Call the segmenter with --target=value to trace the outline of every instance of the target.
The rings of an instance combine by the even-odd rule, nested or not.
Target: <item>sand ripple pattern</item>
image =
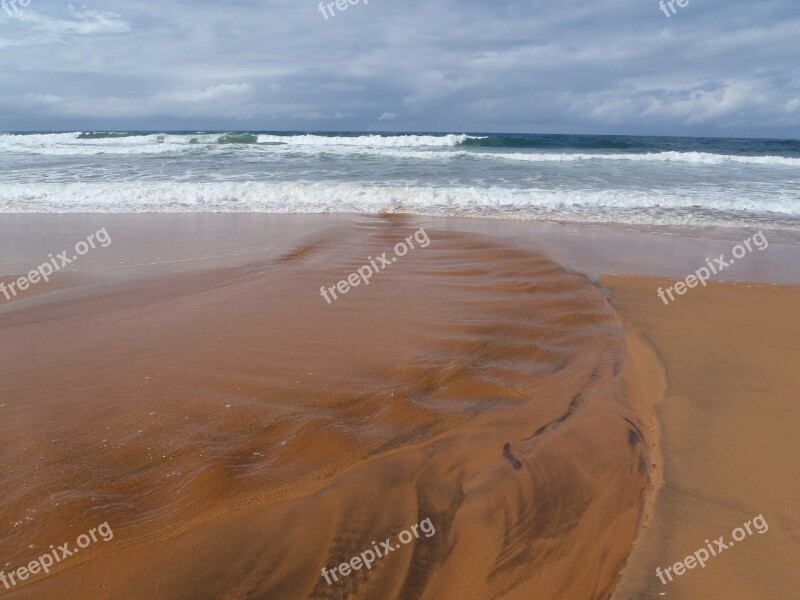
[[[271,258],[202,273],[159,275],[120,284],[75,289],[21,303],[0,315],[0,336],[20,342],[0,349],[4,401],[13,398],[0,423],[5,465],[0,515],[7,525],[0,534],[0,555],[13,562],[37,556],[37,549],[108,520],[116,533],[115,547],[101,546],[14,593],[16,598],[213,599],[597,599],[609,597],[636,533],[647,480],[646,442],[626,397],[628,365],[623,328],[599,287],[545,258],[462,233],[429,231],[431,246],[416,249],[374,279],[328,307],[317,293],[413,232],[415,225],[402,216],[365,218],[355,226],[338,228]],[[321,567],[337,565],[427,517],[437,530],[330,587],[320,576]]]

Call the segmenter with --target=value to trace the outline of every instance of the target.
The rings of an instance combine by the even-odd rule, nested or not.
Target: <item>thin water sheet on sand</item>
[[[400,217],[358,219],[301,235],[271,255],[245,254],[234,264],[189,270],[137,269],[128,277],[96,277],[95,283],[28,298],[0,307],[3,463],[0,514],[6,522],[22,521],[0,533],[0,554],[13,568],[107,520],[116,533],[112,542],[94,545],[13,591],[10,598],[252,598],[509,598],[598,599],[610,596],[636,535],[648,484],[650,433],[631,407],[631,366],[623,326],[598,286],[543,257],[478,235],[428,228],[430,246],[419,247],[329,305],[319,293],[419,229],[416,222]],[[437,531],[328,586],[321,573],[428,517]]]

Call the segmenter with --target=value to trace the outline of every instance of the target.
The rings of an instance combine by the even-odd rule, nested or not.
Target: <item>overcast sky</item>
[[[481,0],[362,0],[326,20],[319,10],[319,0],[109,0],[73,5],[53,0],[30,0],[28,7],[0,8],[0,130],[39,130],[212,129],[595,133],[800,137],[800,2],[796,0],[692,0],[668,19],[655,0]]]

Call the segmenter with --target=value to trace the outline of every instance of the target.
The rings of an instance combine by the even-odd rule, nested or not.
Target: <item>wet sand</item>
[[[800,444],[800,378],[797,374],[800,333],[800,287],[725,282],[694,290],[667,307],[653,295],[656,288],[668,284],[665,280],[607,276],[602,283],[611,289],[611,302],[632,329],[641,333],[667,367],[668,394],[656,406],[663,433],[664,482],[615,598],[669,598],[691,600],[698,598],[782,599],[795,597],[800,586],[800,517],[797,510],[800,486],[796,477]],[[769,527],[762,534],[757,531],[709,559],[704,568],[697,566],[663,585],[656,575],[656,568],[666,569],[704,546],[707,538],[717,552],[714,540],[723,535],[725,545],[732,541],[732,531],[761,514]]]
[[[682,453],[708,432],[704,419],[672,422],[664,417],[677,377],[692,387],[684,417],[719,406],[698,395],[702,359],[678,346],[674,357],[659,344],[680,319],[688,346],[704,341],[714,354],[734,350],[743,330],[778,331],[797,305],[794,289],[782,292],[783,313],[764,309],[757,324],[737,313],[711,332],[687,325],[720,314],[712,288],[667,308],[658,302],[652,282],[642,277],[602,280],[611,297],[584,275],[620,271],[620,244],[639,244],[638,234],[585,230],[582,241],[572,241],[554,263],[555,226],[530,224],[526,241],[518,224],[509,224],[502,236],[495,223],[403,217],[95,216],[0,218],[0,230],[9,234],[37,222],[40,236],[14,236],[14,259],[5,261],[6,276],[106,225],[114,244],[96,251],[59,280],[59,288],[0,305],[0,377],[3,382],[0,433],[5,470],[0,481],[8,493],[0,501],[0,560],[8,572],[107,520],[115,539],[95,544],[7,594],[18,598],[521,598],[598,599],[611,597],[624,570],[618,598],[659,597],[652,565],[679,561],[724,524],[717,536],[742,523],[691,486],[724,460],[734,432],[754,434],[748,410],[736,415],[705,466],[680,469]],[[331,586],[320,573],[427,517],[437,530]],[[431,239],[329,306],[318,291],[339,281],[422,226]],[[779,373],[769,397],[798,422],[788,391],[797,345],[781,345],[781,363],[768,337],[734,376]],[[726,504],[757,500],[775,471],[737,471],[756,464],[727,466]],[[730,552],[781,551],[797,530],[786,508],[769,520],[775,503],[759,509],[771,524],[770,532]],[[790,439],[761,436],[764,464],[793,468]],[[714,563],[669,585],[669,596],[701,578],[733,576]],[[699,497],[692,530],[684,496],[668,493],[685,487]],[[770,288],[751,288],[757,302],[770,304]],[[730,385],[731,403],[744,403],[740,385]],[[727,381],[721,373],[703,384],[716,387]],[[740,298],[738,287],[722,300]]]

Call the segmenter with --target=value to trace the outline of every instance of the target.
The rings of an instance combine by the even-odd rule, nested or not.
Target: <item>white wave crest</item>
[[[507,218],[552,219],[568,221],[676,224],[694,224],[741,225],[766,214],[781,222],[784,228],[800,229],[800,207],[793,196],[772,196],[755,199],[736,198],[718,191],[701,195],[678,189],[665,192],[634,190],[594,190],[578,191],[531,189],[455,187],[392,187],[372,185],[315,183],[225,182],[190,183],[165,182],[95,183],[0,184],[0,213],[191,213],[214,212],[305,213],[363,213],[408,212],[421,214],[455,216],[487,216]]]
[[[190,151],[212,147],[227,135],[218,133],[129,135],[122,137],[81,138],[81,132],[50,134],[0,134],[0,152],[57,155],[130,154],[158,154]],[[470,137],[464,134],[457,135],[453,134],[437,136],[429,135],[405,135],[389,136],[369,135],[355,136],[275,135],[260,134],[258,138],[259,150],[279,153],[289,148],[319,152],[340,148],[344,154],[350,148],[361,148],[366,149],[432,147],[445,148],[457,146]],[[238,147],[243,151],[252,151],[256,144],[245,144]],[[236,144],[227,146],[224,150],[228,151]]]
[[[474,136],[469,136],[465,134],[451,134],[438,136],[428,135],[397,135],[385,136],[375,135],[341,136],[295,135],[286,136],[280,135],[267,135],[263,134],[258,137],[259,143],[282,143],[294,146],[332,147],[341,146],[349,146],[373,148],[390,147],[451,147],[459,145],[468,139],[481,139]]]
[[[551,152],[525,151],[513,152],[484,149],[468,149],[460,146],[466,139],[479,139],[465,134],[431,135],[394,135],[324,136],[307,134],[291,135],[259,134],[257,144],[223,144],[217,143],[226,135],[218,133],[132,135],[125,137],[108,137],[82,140],[79,132],[51,134],[0,134],[0,153],[53,155],[144,154],[243,152],[241,153],[282,156],[287,154],[349,156],[357,155],[428,161],[463,159],[537,163],[574,163],[608,161],[653,162],[720,166],[736,164],[787,167],[800,167],[800,158],[779,156],[753,156],[671,151],[643,153],[585,152]]]
[[[567,162],[598,161],[602,160],[613,161],[673,162],[709,165],[720,165],[728,163],[742,164],[795,166],[800,167],[800,158],[773,156],[754,156],[728,155],[699,152],[685,152],[669,151],[654,153],[602,153],[481,153],[481,157],[506,160],[536,162]],[[475,157],[478,153],[464,153]]]

